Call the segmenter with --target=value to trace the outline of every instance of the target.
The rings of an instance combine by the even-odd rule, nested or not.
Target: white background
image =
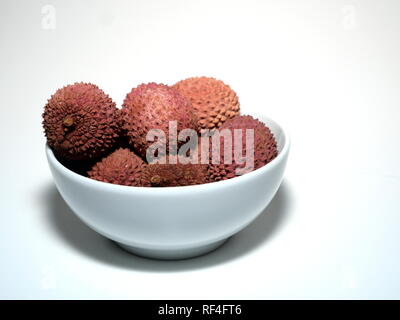
[[[68,298],[167,299],[374,298],[400,298],[400,90],[400,3],[396,1],[260,1],[160,1],[8,1],[0,1],[0,144],[0,298]],[[199,75],[213,76],[225,81],[238,93],[243,113],[260,112],[275,119],[288,129],[293,141],[285,180],[272,203],[255,222],[215,252],[199,258],[184,261],[166,262],[143,259],[126,253],[82,224],[67,207],[56,190],[45,158],[41,116],[46,101],[59,87],[78,81],[89,81],[98,85],[120,105],[129,89],[143,82],[155,81],[170,84],[187,77]]]

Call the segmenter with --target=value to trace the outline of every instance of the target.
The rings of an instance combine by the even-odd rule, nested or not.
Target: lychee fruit
[[[208,183],[208,168],[207,164],[194,163],[182,163],[181,157],[179,155],[176,163],[169,163],[168,157],[165,158],[165,163],[152,163],[148,164],[144,172],[144,179],[153,187],[163,187],[184,186]]]
[[[48,144],[53,150],[57,154],[70,160],[89,160],[99,158],[111,150],[114,146],[118,138],[120,130],[118,123],[118,110],[113,100],[94,84],[86,83],[74,83],[76,84],[66,86],[58,90],[50,98],[45,106],[43,116],[43,125]]]
[[[169,147],[168,140],[170,122],[176,121],[177,133],[184,129],[190,129],[197,130],[197,120],[194,114],[193,109],[189,101],[172,88],[162,84],[151,83],[147,84],[142,84],[132,90],[126,97],[121,110],[122,114],[123,126],[130,144],[138,154],[145,158],[147,148],[155,142],[147,141],[146,137],[151,129],[161,130],[166,136],[157,142],[165,143],[167,151]],[[177,144],[176,148],[180,147]]]
[[[240,106],[238,98],[236,94],[230,87],[220,80],[208,77],[193,77],[178,82],[172,86],[174,88],[189,100],[192,104],[198,119],[199,126],[204,129],[212,129],[220,127],[225,121],[239,114]]]
[[[219,139],[220,145],[220,163],[210,163],[208,167],[210,181],[217,181],[229,179],[239,175],[244,174],[262,167],[274,159],[278,154],[276,141],[273,134],[265,124],[250,116],[239,116],[226,121],[218,130],[221,134]],[[224,152],[225,141],[222,132],[225,129],[230,130],[232,139],[232,148],[226,156]],[[247,146],[246,135],[246,129],[254,129],[254,143]],[[245,160],[247,155],[246,149],[253,154],[254,163],[249,165]],[[235,151],[240,151],[243,160],[236,159],[234,147],[239,148]],[[212,140],[212,152],[215,152],[217,146],[213,144],[216,139]],[[241,140],[235,140],[238,134],[242,136]],[[230,161],[229,156],[231,159],[231,164]]]
[[[143,179],[143,173],[147,165],[143,160],[128,149],[120,148],[94,165],[92,169],[88,173],[89,177],[96,180],[109,183],[130,186],[151,186],[147,181]]]

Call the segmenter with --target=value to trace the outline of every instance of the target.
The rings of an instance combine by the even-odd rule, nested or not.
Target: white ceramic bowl
[[[289,138],[283,129],[274,121],[265,117],[257,117],[271,129],[277,141],[279,154],[275,159],[263,167],[247,174],[229,180],[200,185],[177,187],[154,188],[122,186],[96,181],[77,174],[63,166],[56,158],[50,148],[46,145],[46,152],[50,168],[56,185],[62,197],[77,216],[90,227],[107,238],[111,239],[130,252],[143,256],[161,259],[180,259],[192,257],[211,251],[219,246],[231,236],[240,231],[255,219],[271,201],[282,181],[289,151]]]

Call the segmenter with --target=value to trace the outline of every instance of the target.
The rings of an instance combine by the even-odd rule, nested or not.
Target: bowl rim
[[[285,159],[289,151],[290,145],[290,139],[287,131],[278,123],[274,120],[262,114],[257,114],[253,117],[267,125],[265,121],[272,123],[279,128],[284,138],[284,144],[281,150],[273,160],[262,167],[246,174],[230,179],[203,184],[186,186],[162,187],[156,188],[150,187],[127,186],[98,181],[81,175],[64,166],[61,162],[58,161],[49,145],[46,142],[45,147],[46,154],[49,164],[76,182],[97,188],[105,189],[116,192],[126,192],[135,193],[140,192],[154,194],[164,194],[166,195],[173,192],[197,192],[205,190],[219,189],[243,183],[248,180],[272,170],[281,162]]]

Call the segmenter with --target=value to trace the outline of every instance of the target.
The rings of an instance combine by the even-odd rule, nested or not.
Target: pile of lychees
[[[246,129],[252,129],[254,133],[253,156],[254,170],[262,167],[277,156],[277,146],[274,136],[266,125],[250,116],[240,115],[239,101],[235,92],[222,81],[207,77],[195,77],[183,80],[171,86],[153,83],[139,85],[128,93],[121,108],[117,108],[111,98],[95,85],[87,83],[77,83],[61,88],[50,98],[45,106],[43,116],[43,125],[48,144],[60,162],[76,172],[100,181],[128,186],[157,187],[194,185],[229,179],[235,177],[239,167],[244,166],[233,155],[233,147],[229,158],[223,151],[218,162],[197,163],[178,161],[159,161],[163,157],[169,160],[168,147],[166,154],[157,156],[158,161],[149,161],[145,153],[154,142],[148,141],[147,135],[150,130],[162,130],[168,138],[171,120],[177,124],[177,133],[184,129],[192,129],[199,133],[208,129],[211,134],[217,130],[228,129],[233,134],[242,133],[242,154],[246,154]],[[221,136],[219,149],[224,149],[224,140]],[[224,161],[228,158],[232,161]]]

